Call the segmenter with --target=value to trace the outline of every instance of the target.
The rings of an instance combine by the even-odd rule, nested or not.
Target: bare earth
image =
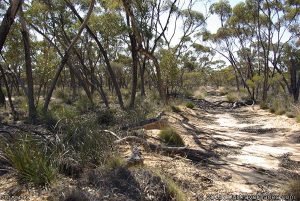
[[[179,114],[173,113],[167,113],[168,122],[180,132],[189,147],[205,150],[216,153],[221,157],[213,158],[198,163],[194,163],[184,158],[170,158],[159,155],[145,154],[145,163],[149,166],[161,169],[167,174],[172,176],[188,194],[190,200],[202,200],[204,195],[207,199],[210,194],[222,196],[229,195],[266,193],[277,194],[281,193],[289,180],[298,178],[300,173],[300,124],[296,123],[295,119],[290,119],[285,116],[277,116],[261,109],[257,106],[251,107],[251,106],[233,110],[209,110],[205,111],[198,108],[192,110],[184,107]],[[147,130],[148,135],[156,136],[159,130]]]

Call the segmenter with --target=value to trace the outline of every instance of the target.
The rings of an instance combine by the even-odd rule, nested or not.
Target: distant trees
[[[268,98],[268,92],[273,81],[277,73],[281,75],[284,82],[291,78],[284,73],[287,71],[278,66],[284,56],[284,47],[292,42],[297,36],[297,30],[299,34],[299,8],[300,4],[294,1],[274,1],[270,0],[260,1],[247,0],[238,4],[232,9],[228,1],[222,0],[213,4],[210,9],[212,14],[216,14],[220,17],[221,26],[216,34],[212,34],[206,33],[206,38],[215,43],[215,50],[225,57],[234,68],[237,82],[236,83],[238,90],[241,83],[252,98],[257,98],[261,93],[261,98],[262,102],[266,102]],[[263,79],[259,84],[255,84],[259,76]]]

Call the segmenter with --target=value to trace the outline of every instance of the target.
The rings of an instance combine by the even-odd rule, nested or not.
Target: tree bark
[[[32,72],[31,52],[29,33],[29,32],[26,25],[23,14],[22,7],[21,5],[20,9],[20,13],[21,29],[22,38],[24,46],[25,60],[26,77],[27,87],[27,93],[28,105],[28,109],[29,115],[28,113],[29,122],[34,123],[36,120],[36,110],[34,102],[34,86]]]
[[[68,60],[70,51],[78,40],[88,21],[92,13],[94,6],[95,0],[91,0],[91,1],[88,12],[86,16],[85,20],[82,20],[82,23],[79,29],[77,34],[73,39],[71,43],[66,50],[61,62],[59,66],[56,71],[56,73],[52,82],[49,90],[46,97],[43,109],[44,112],[47,112],[50,101],[57,82],[61,72],[63,69]]]
[[[7,80],[5,76],[5,73],[3,68],[0,64],[0,69],[2,76],[5,86],[9,103],[13,117],[14,120],[17,120],[17,114],[14,107],[12,100],[10,91],[9,86]]]
[[[10,28],[13,23],[18,10],[19,10],[20,6],[21,6],[22,2],[21,0],[12,0],[9,7],[4,16],[0,26],[0,52],[2,51],[5,41],[9,32]]]
[[[141,97],[146,96],[145,89],[145,76],[146,60],[146,56],[143,60],[143,62],[141,66],[140,67],[140,72],[141,86],[140,85],[141,89],[141,96],[143,96]]]
[[[5,101],[5,96],[2,89],[1,82],[0,83],[0,106],[5,106],[6,100]]]
[[[122,96],[119,85],[117,81],[116,76],[111,66],[107,53],[97,37],[86,23],[85,27],[87,31],[93,39],[94,39],[98,46],[100,51],[103,56],[105,64],[106,64],[107,70],[109,74],[110,78],[112,82],[118,99],[119,104],[122,109],[124,109],[124,105],[123,101]],[[67,0],[65,0],[65,1],[69,7],[76,16],[81,22],[83,21],[82,17],[81,17],[73,5]]]
[[[137,74],[138,68],[138,57],[137,42],[134,34],[130,32],[129,31],[129,36],[131,45],[132,63],[132,79],[131,92],[131,96],[129,106],[130,109],[134,108],[135,98],[136,96],[137,86],[138,72]],[[127,14],[127,25],[130,26],[129,17]]]

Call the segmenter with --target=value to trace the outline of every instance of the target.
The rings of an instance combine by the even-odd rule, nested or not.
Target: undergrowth
[[[161,140],[165,143],[170,146],[176,146],[181,147],[179,146],[184,146],[184,142],[182,138],[174,129],[170,128],[166,128],[166,129],[160,131],[158,135]]]
[[[1,149],[3,150],[4,156],[17,174],[20,181],[24,182],[31,183],[36,186],[42,186],[49,185],[54,182],[57,175],[58,170],[55,155],[45,144],[39,142],[30,135],[28,134],[24,134],[13,143],[1,145]]]

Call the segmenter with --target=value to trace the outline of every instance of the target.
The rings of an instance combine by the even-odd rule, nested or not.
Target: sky
[[[212,15],[208,18],[207,23],[207,28],[210,32],[215,33],[221,25],[220,22],[219,18],[215,15]],[[239,0],[229,0],[229,1],[231,5],[231,7],[233,7],[237,4],[244,1]],[[203,5],[203,2],[201,5],[201,2],[195,7],[197,9],[199,6],[199,10],[205,10],[200,6]],[[218,2],[218,0],[212,0],[212,3]]]

